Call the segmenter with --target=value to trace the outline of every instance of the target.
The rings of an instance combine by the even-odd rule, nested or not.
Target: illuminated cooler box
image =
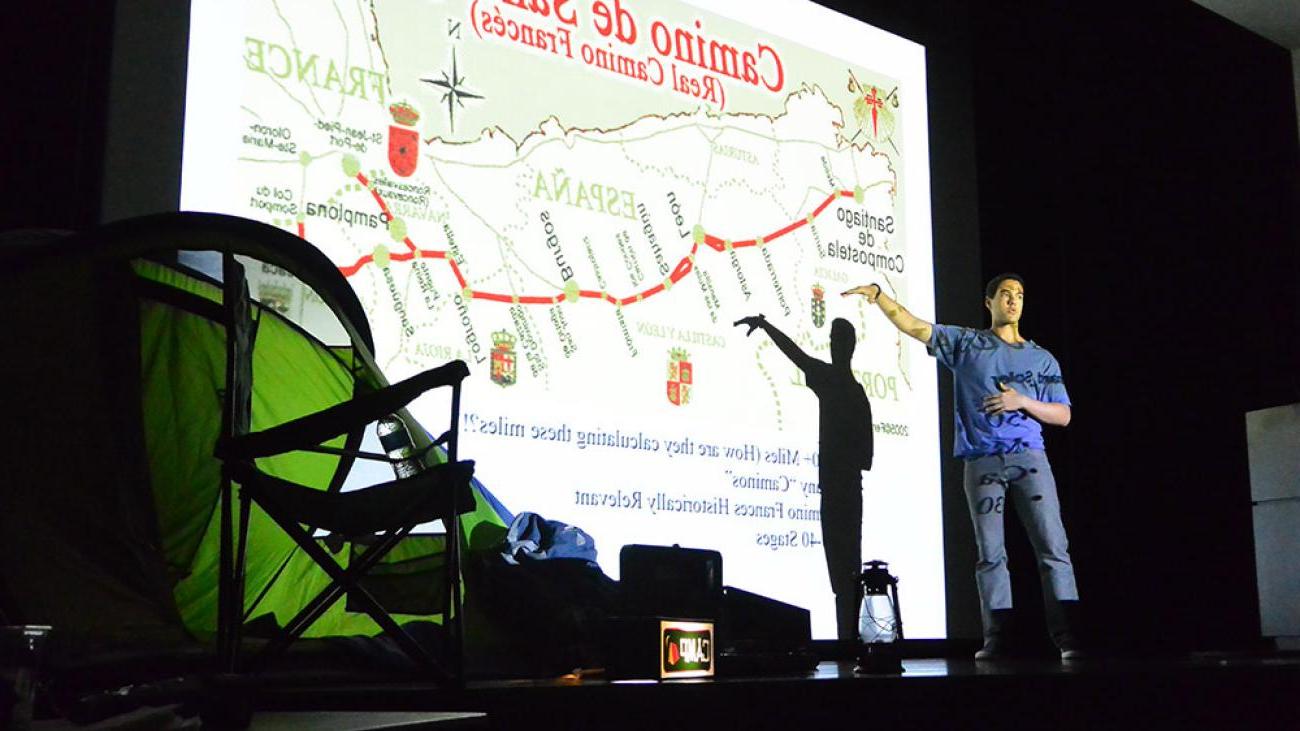
[[[811,627],[809,610],[722,584],[722,556],[718,551],[671,546],[627,545],[620,552],[621,615],[608,619],[605,639],[606,665],[611,678],[658,678],[662,679],[806,672],[817,663],[811,651]]]
[[[606,646],[607,670],[609,677],[617,679],[668,679],[714,677],[717,671],[716,662],[715,622],[711,621],[690,620],[659,617],[609,618],[606,628]]]

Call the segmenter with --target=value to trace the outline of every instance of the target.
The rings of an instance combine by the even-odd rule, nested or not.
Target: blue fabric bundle
[[[507,549],[501,553],[505,561],[511,564],[518,564],[523,560],[543,560],[559,558],[580,559],[595,563],[597,553],[594,541],[589,534],[577,527],[558,521],[544,519],[540,515],[529,512],[522,512],[515,517],[509,528],[505,540]]]

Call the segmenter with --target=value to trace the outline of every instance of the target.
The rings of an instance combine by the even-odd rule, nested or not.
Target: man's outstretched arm
[[[931,337],[933,329],[932,324],[914,316],[900,304],[885,294],[879,284],[871,284],[854,287],[842,293],[842,296],[856,294],[865,296],[869,304],[876,304],[895,327],[903,333],[923,343],[928,343]]]
[[[801,349],[784,333],[766,320],[763,314],[758,315],[749,316],[736,321],[733,325],[749,327],[745,335],[751,335],[755,329],[763,329],[786,357],[802,370],[806,370],[807,366],[816,361]]]

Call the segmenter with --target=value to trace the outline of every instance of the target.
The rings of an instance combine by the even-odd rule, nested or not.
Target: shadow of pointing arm
[[[802,370],[806,371],[816,360],[803,351],[798,345],[781,330],[767,321],[762,314],[740,319],[734,324],[747,326],[751,328],[749,332],[754,328],[760,328],[764,330],[783,354]]]

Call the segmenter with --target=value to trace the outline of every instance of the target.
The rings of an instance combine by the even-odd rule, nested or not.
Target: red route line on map
[[[409,251],[388,254],[391,261],[409,261],[418,258],[441,259],[447,262],[462,289],[467,289],[467,282],[455,260],[448,257],[446,251],[420,249],[406,236],[403,241]],[[854,191],[842,190],[829,194],[808,216],[796,220],[760,239],[766,244],[810,223],[818,216],[837,198],[855,197]],[[567,298],[563,292],[552,296],[534,295],[517,295],[472,291],[472,298],[505,303],[532,304],[558,304]],[[640,293],[621,298],[596,290],[578,290],[578,298],[602,299],[616,305],[627,305],[650,297],[666,290],[668,284],[661,282]],[[670,275],[668,282],[674,285],[692,271],[694,258],[698,251],[700,242],[695,242],[689,254],[680,260]],[[374,262],[374,254],[361,256],[353,265],[339,266],[339,271],[346,277],[352,277],[365,266]],[[369,187],[369,181],[361,172],[355,178],[369,190],[382,211],[391,221],[393,216],[378,190]],[[702,243],[718,252],[724,252],[729,244],[726,240],[707,233],[702,237]],[[760,238],[729,242],[732,249],[756,246]],[[298,222],[298,236],[305,238],[305,224]]]

